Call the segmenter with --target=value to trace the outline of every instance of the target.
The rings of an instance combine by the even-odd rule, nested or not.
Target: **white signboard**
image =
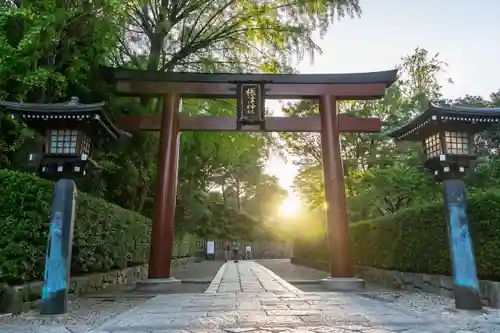
[[[206,253],[209,254],[215,254],[215,245],[214,241],[207,241],[206,246]]]

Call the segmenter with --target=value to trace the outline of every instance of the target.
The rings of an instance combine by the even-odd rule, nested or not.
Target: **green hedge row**
[[[443,203],[436,203],[420,207],[412,207],[393,215],[373,220],[355,223],[350,226],[351,246],[354,265],[370,266],[384,269],[411,272],[451,275],[451,268],[447,232],[444,215]],[[500,256],[500,192],[489,192],[470,197],[468,204],[468,213],[479,278],[500,281],[500,266],[497,261]],[[299,263],[310,262],[312,266],[317,265],[328,260],[327,244],[325,239],[318,239],[313,241],[297,241],[294,250],[294,255]]]
[[[29,174],[0,170],[0,283],[15,284],[42,279],[49,224],[53,184]],[[103,271],[133,265],[146,263],[149,251],[151,221],[143,216],[80,192],[77,198],[77,208],[72,251],[72,275]],[[176,255],[181,256],[193,247],[181,242],[176,248]]]

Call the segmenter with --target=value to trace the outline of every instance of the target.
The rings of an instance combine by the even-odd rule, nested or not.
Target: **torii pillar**
[[[321,135],[324,179],[325,196],[326,202],[325,208],[326,212],[327,231],[329,251],[330,252],[329,261],[330,276],[322,281],[323,286],[327,289],[332,290],[358,290],[364,288],[364,280],[354,277],[352,269],[350,247],[349,228],[343,166],[341,151],[341,147],[339,119],[336,96],[332,95],[326,95],[321,97],[319,107],[322,128]]]
[[[173,93],[166,93],[163,97],[163,104],[160,121],[160,132],[158,152],[155,208],[151,232],[151,239],[148,272],[148,279],[137,283],[137,287],[142,291],[157,292],[169,291],[182,282],[171,276],[171,267],[174,239],[174,225],[178,175],[180,141],[179,120],[179,111],[181,100],[179,94]]]

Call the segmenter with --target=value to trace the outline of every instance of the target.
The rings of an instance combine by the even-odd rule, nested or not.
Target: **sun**
[[[299,213],[299,212],[301,208],[301,203],[298,197],[297,197],[293,195],[289,195],[281,204],[279,208],[279,211],[281,215],[286,216],[293,216]]]

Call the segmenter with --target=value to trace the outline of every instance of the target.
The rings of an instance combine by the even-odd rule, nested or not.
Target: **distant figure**
[[[239,243],[237,241],[233,241],[232,245],[233,255],[233,259],[235,263],[237,263],[239,258],[238,256],[239,254]]]
[[[225,261],[226,262],[228,261],[230,254],[230,245],[228,240],[226,239],[225,239],[223,244],[223,248]]]
[[[245,255],[246,259],[251,259],[251,246],[249,245],[247,245],[245,249]]]

